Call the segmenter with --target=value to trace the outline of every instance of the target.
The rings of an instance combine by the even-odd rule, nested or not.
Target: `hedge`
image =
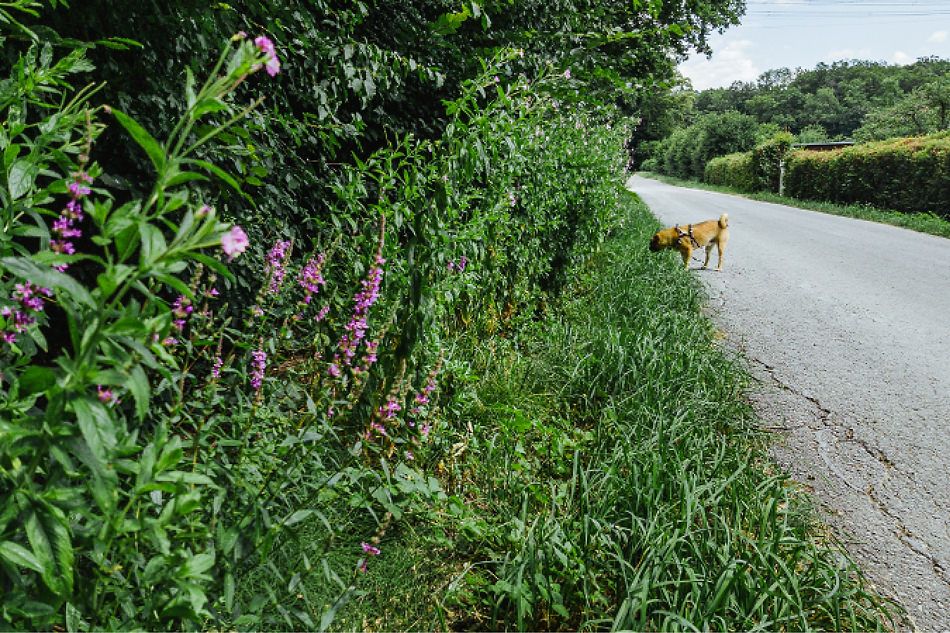
[[[729,186],[747,192],[755,191],[755,178],[752,152],[741,152],[715,158],[709,161],[706,165],[704,175],[704,181],[711,184]]]
[[[785,194],[799,198],[821,200],[847,204],[855,203],[908,212],[932,212],[950,218],[950,132],[941,132],[933,135],[892,139],[856,146],[833,152],[821,152],[801,150],[790,152],[787,161]]]

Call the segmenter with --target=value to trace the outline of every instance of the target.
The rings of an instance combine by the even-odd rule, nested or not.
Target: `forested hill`
[[[945,125],[950,103],[950,61],[931,56],[906,66],[890,65],[879,62],[851,60],[818,65],[812,70],[782,68],[766,71],[754,82],[737,82],[728,88],[707,89],[697,94],[695,104],[696,112],[705,113],[735,110],[754,116],[761,123],[772,123],[797,133],[810,126],[820,126],[830,137],[847,136],[873,121],[864,121],[867,115],[874,113],[876,121],[884,110],[897,118],[907,117],[910,127],[914,126],[914,113],[921,129],[907,132],[928,132],[922,110],[934,109]],[[874,136],[870,130],[865,130],[867,136]]]
[[[819,65],[812,69],[776,69],[765,72],[754,82],[737,82],[727,88],[715,88],[697,92],[682,84],[665,92],[652,94],[640,103],[641,122],[635,137],[637,165],[652,154],[652,142],[669,137],[673,132],[710,117],[726,116],[756,130],[749,131],[752,136],[766,137],[777,131],[789,130],[802,142],[850,137],[860,141],[924,134],[946,129],[950,123],[950,60],[928,57],[906,66],[890,65],[879,62],[852,60]],[[738,151],[749,147],[735,147],[727,151]]]

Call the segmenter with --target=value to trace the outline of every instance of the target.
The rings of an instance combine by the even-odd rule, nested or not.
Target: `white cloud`
[[[928,37],[927,42],[934,43],[942,43],[948,40],[948,31],[941,30],[933,33]]]
[[[913,63],[915,59],[906,53],[902,51],[895,51],[891,59],[896,63],[902,65]]]
[[[753,61],[749,54],[749,50],[753,45],[751,41],[742,39],[728,42],[708,59],[702,55],[697,55],[680,64],[679,69],[682,74],[690,79],[695,89],[702,90],[709,88],[727,86],[736,81],[754,81],[762,72]]]

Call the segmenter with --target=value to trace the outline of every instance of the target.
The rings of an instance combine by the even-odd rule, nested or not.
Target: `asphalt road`
[[[754,201],[735,196],[675,187],[634,175],[627,183],[666,226],[718,218],[723,211],[730,215],[730,235],[723,272],[699,271],[701,250],[694,252],[692,266],[709,291],[709,312],[731,347],[743,354],[757,383],[750,396],[764,423],[779,434],[772,454],[795,479],[810,487],[827,520],[876,587],[905,606],[909,620],[902,628],[930,631],[950,630],[950,240],[884,225]],[[667,250],[657,256],[680,257]]]

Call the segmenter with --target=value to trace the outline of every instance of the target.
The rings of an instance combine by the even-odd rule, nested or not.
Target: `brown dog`
[[[655,252],[663,249],[674,248],[679,249],[687,269],[694,248],[700,248],[705,247],[706,251],[705,261],[702,268],[707,268],[714,243],[718,248],[718,262],[717,271],[722,271],[723,253],[729,237],[728,224],[728,215],[723,213],[719,220],[709,220],[698,224],[680,225],[658,231],[650,241],[650,250]]]

